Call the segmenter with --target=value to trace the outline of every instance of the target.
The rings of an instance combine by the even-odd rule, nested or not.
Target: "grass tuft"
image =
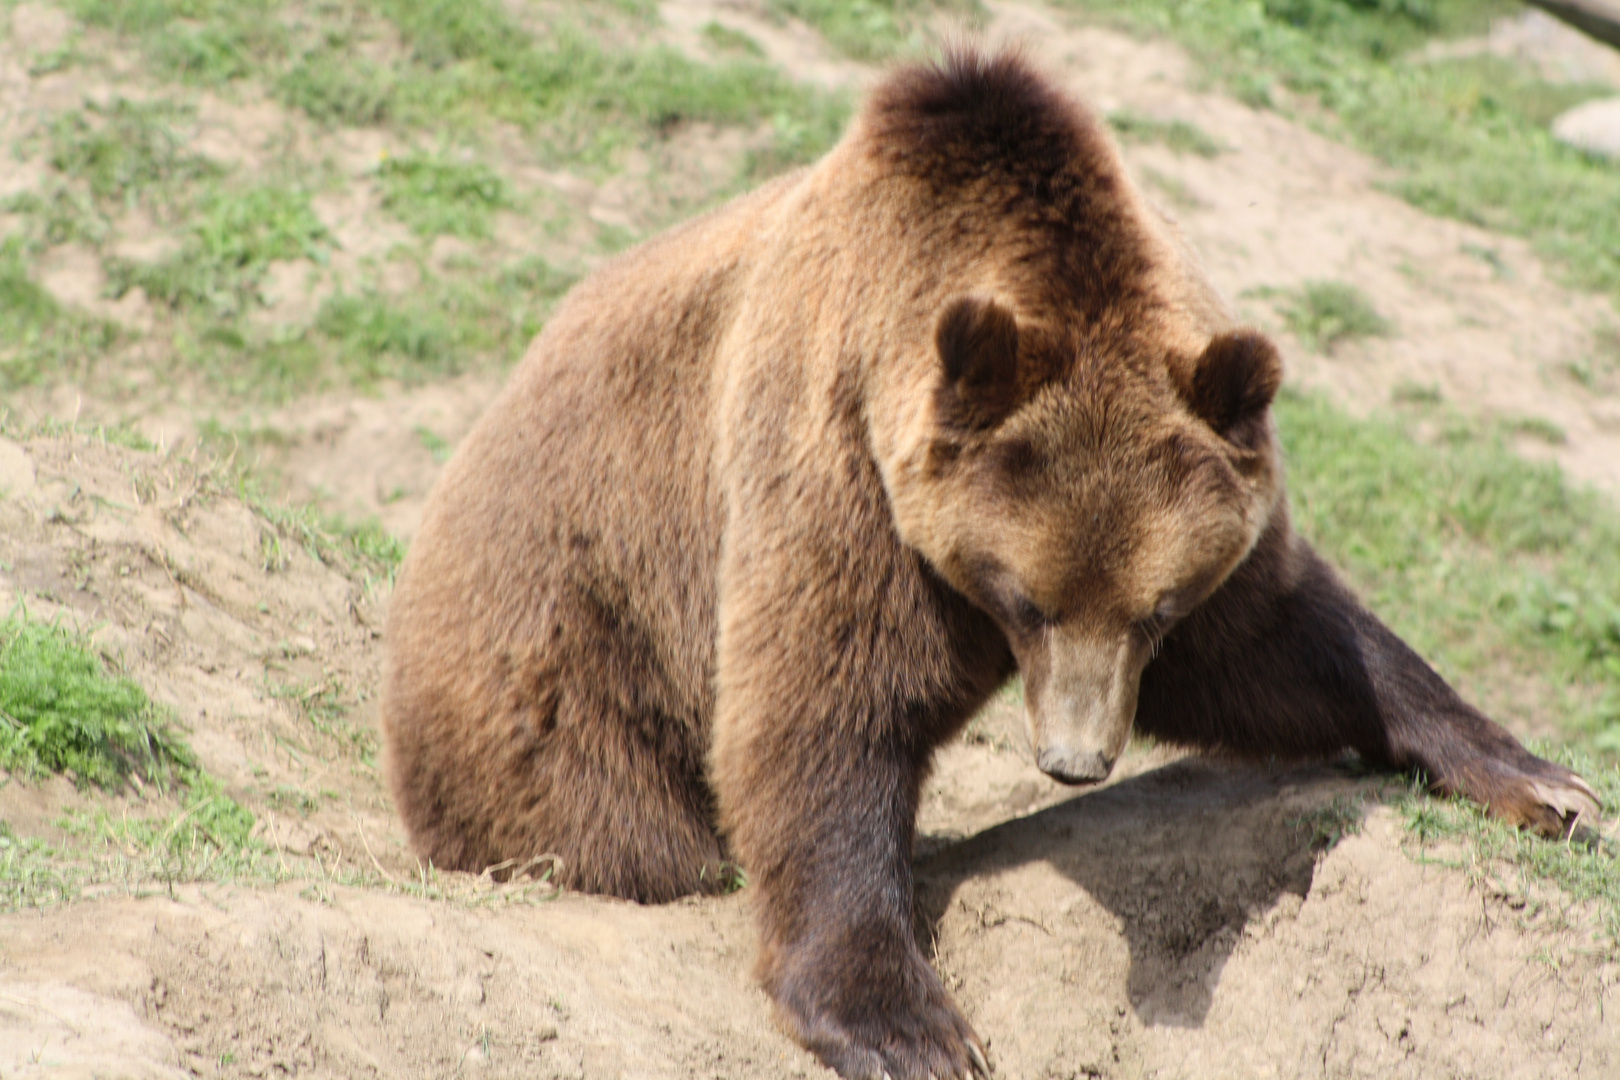
[[[766,55],[760,45],[746,33],[727,27],[711,19],[702,28],[701,33],[706,44],[717,52],[738,54],[761,59]]]
[[[138,40],[154,68],[175,79],[206,85],[219,85],[253,75],[284,56],[288,48],[288,33],[278,14],[283,5],[281,0],[69,0],[68,7],[84,22]]]
[[[275,82],[276,96],[288,105],[302,110],[315,121],[327,125],[371,126],[381,124],[393,118],[396,107],[394,95],[398,78],[391,68],[341,49],[321,48],[305,54]]]

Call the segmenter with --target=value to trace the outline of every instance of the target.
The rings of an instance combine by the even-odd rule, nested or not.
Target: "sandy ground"
[[[753,948],[746,894],[653,907],[459,881],[431,900],[398,887],[334,885],[344,866],[403,883],[418,873],[363,742],[373,723],[387,587],[322,562],[224,490],[214,467],[177,452],[141,453],[69,436],[0,443],[0,611],[26,595],[31,612],[81,624],[188,727],[203,763],[250,809],[296,879],[278,887],[141,883],[71,907],[0,917],[0,1077],[278,1076],[776,1077],[828,1075],[772,1027],[766,1001],[747,976]],[[1324,853],[1311,829],[1323,810],[1351,806],[1379,782],[1326,769],[1253,771],[1136,748],[1107,787],[1076,797],[1032,768],[1014,702],[998,701],[941,755],[920,818],[918,931],[1004,1077],[1620,1077],[1620,1029],[1607,1022],[1620,965],[1593,941],[1583,912],[1535,908],[1450,864],[1456,852],[1417,852],[1385,808]],[[1564,289],[1522,242],[1425,216],[1378,190],[1379,166],[1294,124],[1197,88],[1188,61],[1173,47],[1079,26],[1039,7],[993,3],[992,37],[1022,40],[1098,107],[1194,121],[1229,148],[1213,160],[1135,145],[1126,154],[1149,190],[1180,192],[1173,210],[1219,285],[1254,318],[1280,331],[1275,313],[1245,292],[1321,278],[1354,281],[1397,326],[1397,334],[1316,356],[1284,334],[1292,377],[1370,413],[1404,382],[1434,387],[1466,413],[1551,419],[1568,434],[1563,445],[1525,444],[1590,482],[1620,492],[1620,398],[1591,391],[1562,374],[1617,317],[1605,301]],[[477,374],[430,387],[308,401],[254,418],[290,434],[271,460],[295,491],[410,534],[438,466],[419,429],[455,444],[499,385]],[[671,0],[663,5],[672,42],[690,42],[710,18],[749,32],[783,66],[826,85],[860,85],[872,72],[831,55],[804,27],[771,23],[754,3]],[[19,834],[55,837],[61,811],[89,804],[67,782],[0,787],[0,816]],[[618,213],[635,188],[538,175],[601,215]],[[28,401],[38,411],[108,417],[117,406],[73,386]],[[196,420],[182,404],[146,402],[137,421],[174,443]],[[34,104],[63,88],[0,71],[0,95]],[[344,724],[319,728],[299,701],[329,693],[347,709]],[[52,288],[95,302],[66,255]],[[161,799],[130,792],[111,811],[156,809]],[[35,34],[55,33],[44,10],[23,6]],[[237,131],[238,154],[280,117]],[[356,245],[367,243],[365,206],[350,207]]]

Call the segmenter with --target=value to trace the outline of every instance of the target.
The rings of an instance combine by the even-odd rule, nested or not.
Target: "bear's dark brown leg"
[[[1173,630],[1142,676],[1136,723],[1139,731],[1177,743],[1224,748],[1255,757],[1324,758],[1352,749],[1371,762],[1391,768],[1422,770],[1436,790],[1473,799],[1501,818],[1553,836],[1569,831],[1579,819],[1596,820],[1600,809],[1591,788],[1570,770],[1531,755],[1513,736],[1468,704],[1430,667],[1360,603],[1284,520],[1274,524],[1249,558],[1210,599]]]
[[[759,752],[778,761],[798,760],[805,774],[761,776],[747,812],[770,818],[736,833],[752,857],[748,864],[762,935],[758,972],[785,1030],[843,1077],[966,1077],[982,1053],[977,1038],[917,945],[913,932],[911,854],[919,771],[911,758],[915,751],[889,744],[839,745],[840,740],[818,740],[820,746],[792,748],[783,739]],[[769,806],[794,806],[791,822],[763,808]]]
[[[843,550],[773,549],[751,536],[738,536],[730,543],[720,646],[720,670],[711,767],[727,839],[746,871],[762,943],[756,972],[776,1003],[777,1019],[788,1032],[844,1077],[909,1079],[966,1077],[984,1064],[983,1048],[918,946],[913,932],[912,843],[919,787],[930,755],[1011,670],[1011,655],[991,622],[921,569],[917,558],[879,533],[865,543],[858,560]]]

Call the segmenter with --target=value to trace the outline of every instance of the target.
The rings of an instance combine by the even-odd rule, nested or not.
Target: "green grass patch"
[[[418,425],[413,429],[420,443],[426,449],[437,464],[445,464],[451,455],[453,448],[445,439],[424,425]]]
[[[848,101],[795,84],[776,69],[751,59],[728,59],[712,64],[699,63],[664,45],[612,47],[568,17],[547,14],[544,34],[532,34],[494,0],[381,0],[377,7],[393,21],[411,52],[395,96],[403,118],[434,127],[493,116],[534,128],[553,158],[606,164],[620,147],[690,122],[751,126],[782,114],[823,136],[820,140],[783,149],[783,156],[805,161],[830,145],[848,114]]]
[[[1109,114],[1107,118],[1109,124],[1124,142],[1161,144],[1178,153],[1189,153],[1206,158],[1213,158],[1224,152],[1224,145],[1194,124],[1180,119],[1162,120],[1129,110],[1119,110]]]
[[[340,43],[323,42],[321,46],[301,55],[293,65],[276,80],[274,88],[277,97],[288,105],[302,110],[313,119],[325,125],[371,126],[385,123],[393,117],[395,110],[394,95],[398,77],[393,68],[357,54]]]
[[[1275,298],[1286,326],[1312,351],[1330,352],[1340,343],[1368,337],[1389,335],[1393,330],[1392,324],[1379,313],[1361,290],[1352,284],[1336,281],[1311,281],[1294,290],[1254,290],[1253,295]]]
[[[1599,393],[1609,393],[1620,389],[1620,328],[1607,327],[1599,330],[1594,334],[1586,354],[1568,365],[1567,372],[1586,389]]]
[[[304,257],[324,263],[330,241],[327,230],[311,208],[308,193],[295,186],[269,184],[239,189],[220,186],[203,193],[193,206],[187,235],[179,252],[169,259],[152,264],[110,259],[107,265],[111,293],[117,297],[138,285],[150,299],[176,309],[203,309],[220,318],[231,318],[260,303],[259,286],[271,261]]]
[[[157,193],[172,193],[179,185],[218,174],[219,169],[206,159],[184,151],[187,139],[175,129],[192,115],[186,108],[164,102],[138,103],[119,98],[104,106],[88,103],[82,110],[61,114],[51,121],[46,131],[49,164],[60,173],[83,181],[99,204],[128,208]]]
[[[1511,434],[1525,436],[1553,446],[1567,444],[1567,433],[1560,425],[1544,417],[1525,416],[1505,418],[1502,422],[1504,428]]]
[[[768,0],[767,10],[776,15],[793,17],[813,27],[835,48],[854,59],[869,61],[883,60],[899,53],[920,51],[925,45],[923,30],[928,19],[941,11],[975,19],[983,17],[983,7],[974,0],[807,0]]]
[[[34,780],[51,773],[67,773],[78,785],[117,789],[133,776],[162,785],[195,772],[195,761],[165,715],[151,703],[142,689],[129,678],[111,673],[83,638],[59,624],[35,621],[19,608],[0,620],[0,768]]]
[[[474,239],[487,239],[490,235],[494,211],[514,205],[503,179],[486,165],[473,161],[459,161],[443,156],[410,154],[386,158],[375,170],[384,207],[424,237],[445,234]]]
[[[0,911],[41,909],[113,892],[144,896],[183,883],[204,881],[272,884],[292,873],[268,846],[252,835],[256,817],[226,794],[213,778],[194,772],[173,809],[115,816],[103,808],[72,813],[58,823],[68,835],[63,844],[52,844],[38,838],[18,836],[0,821]]]
[[[1143,167],[1140,173],[1145,183],[1164,197],[1172,206],[1185,212],[1189,212],[1209,208],[1209,203],[1200,197],[1191,188],[1178,178],[1151,167]]]
[[[30,276],[25,244],[14,236],[0,243],[0,389],[36,384],[54,377],[87,374],[97,358],[116,342],[120,335],[114,324],[65,309]]]
[[[1315,397],[1284,393],[1275,409],[1290,468],[1290,487],[1296,525],[1362,590],[1372,608],[1451,679],[1477,683],[1511,670],[1542,688],[1538,718],[1604,751],[1620,752],[1620,513],[1598,494],[1571,485],[1554,465],[1527,462],[1512,452],[1498,426],[1464,422],[1437,406],[1418,402],[1403,413],[1369,420],[1354,420]],[[1433,432],[1426,442],[1414,436],[1419,429]]]
[[[110,232],[111,224],[107,215],[81,187],[61,182],[48,183],[42,191],[22,191],[0,202],[0,209],[23,216],[26,224],[18,236],[26,239],[28,247],[36,249],[72,242],[79,242],[98,247]]]
[[[214,370],[227,384],[240,383],[242,393],[273,399],[331,384],[371,385],[386,378],[413,381],[451,376],[484,363],[506,364],[518,358],[540,329],[553,304],[576,280],[575,275],[555,269],[540,258],[527,258],[483,276],[437,276],[423,270],[423,280],[407,299],[370,291],[334,294],[323,303],[312,326],[292,337],[257,342],[235,331],[232,338],[218,331],[211,341],[200,343],[194,362]]]
[[[253,75],[286,56],[289,35],[279,16],[284,6],[281,0],[69,0],[67,7],[86,24],[108,29],[138,42],[154,69],[165,76],[204,85],[218,85]]]
[[[1607,91],[1599,87],[1567,87],[1546,83],[1514,63],[1487,57],[1426,62],[1417,54],[1429,41],[1485,31],[1492,18],[1522,9],[1504,0],[1067,0],[1065,4],[1142,31],[1165,33],[1189,49],[1216,79],[1249,103],[1291,110],[1290,95],[1300,95],[1325,107],[1296,109],[1300,117],[1356,145],[1400,170],[1392,188],[1422,209],[1529,237],[1539,250],[1560,260],[1571,279],[1589,287],[1620,294],[1620,214],[1615,213],[1615,167],[1555,142],[1548,129],[1548,120],[1564,108]]]
[[[275,529],[275,535],[260,546],[264,566],[268,572],[275,572],[287,566],[283,544],[301,546],[309,556],[348,575],[360,577],[367,586],[380,581],[391,584],[405,554],[405,546],[374,519],[356,522],[303,505],[278,502],[267,496],[260,481],[249,472],[241,471],[234,478],[236,496]]]
[[[706,44],[712,49],[720,53],[732,53],[755,58],[763,58],[765,54],[761,46],[746,33],[727,27],[716,21],[711,20],[702,27],[701,33]]]

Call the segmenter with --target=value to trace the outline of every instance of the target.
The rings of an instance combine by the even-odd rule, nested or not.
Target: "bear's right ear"
[[[1281,384],[1283,374],[1280,356],[1274,343],[1253,329],[1216,335],[1197,362],[1185,396],[1193,411],[1224,437],[1243,442],[1249,423],[1262,415],[1272,402]]]
[[[936,395],[940,417],[950,425],[971,430],[991,428],[1007,416],[1018,403],[1020,384],[1019,357],[1019,330],[1013,313],[991,300],[969,296],[954,301],[941,316],[936,333],[936,344],[942,365],[943,381]]]

